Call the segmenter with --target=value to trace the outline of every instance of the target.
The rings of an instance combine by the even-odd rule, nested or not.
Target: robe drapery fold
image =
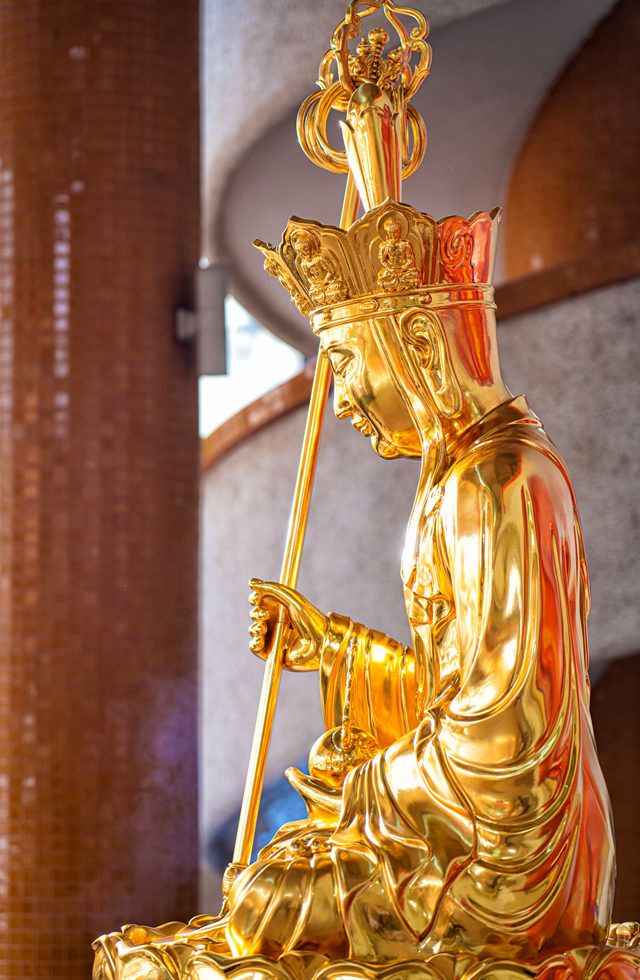
[[[351,692],[351,721],[353,725],[370,733],[381,748],[387,747],[401,735],[414,730],[418,725],[415,659],[414,651],[378,631],[364,627],[336,614],[329,614],[329,627],[320,658],[320,684],[324,718],[327,730],[340,725],[343,719],[347,656],[346,652],[352,637],[356,640],[353,670],[356,681]]]
[[[610,918],[614,862],[611,813],[595,750],[589,714],[586,632],[588,584],[578,515],[566,467],[523,399],[516,399],[493,412],[467,434],[455,460],[412,523],[417,532],[406,548],[403,575],[414,648],[408,649],[381,633],[334,615],[321,655],[320,685],[327,728],[341,724],[348,648],[352,647],[351,723],[374,736],[381,753],[348,774],[335,827],[323,828],[324,842],[316,862],[294,862],[286,844],[318,832],[309,821],[287,826],[238,881],[230,903],[238,908],[239,945],[250,940],[250,929],[240,927],[242,903],[258,883],[270,910],[299,887],[313,888],[314,874],[333,876],[335,910],[345,951],[358,959],[395,958],[415,952],[470,949],[497,956],[536,957],[542,953],[602,940]],[[311,949],[315,941],[308,928],[300,928],[284,947],[296,949],[296,934]],[[255,951],[271,949],[267,926]],[[374,928],[376,949],[367,942]]]

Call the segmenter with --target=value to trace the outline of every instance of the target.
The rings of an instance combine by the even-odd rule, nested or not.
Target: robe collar
[[[521,395],[499,405],[478,421],[464,431],[456,441],[453,458],[456,459],[468,452],[473,445],[507,427],[514,424],[522,424],[543,428],[540,420],[530,408],[525,397]]]

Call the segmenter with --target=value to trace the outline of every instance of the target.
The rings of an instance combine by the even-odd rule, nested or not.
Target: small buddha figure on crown
[[[377,279],[378,285],[386,292],[397,291],[414,288],[419,285],[420,279],[412,246],[408,239],[402,237],[402,228],[399,218],[392,213],[384,220],[383,229],[385,237],[379,246],[378,257],[382,267],[378,272]]]
[[[344,281],[327,250],[322,248],[318,239],[310,230],[298,228],[291,236],[291,241],[296,257],[299,268],[308,281],[310,297],[316,306],[321,306],[347,298],[347,289]]]
[[[266,257],[264,265],[265,271],[282,285],[284,289],[290,293],[291,301],[303,316],[307,316],[311,311],[311,305],[306,297],[298,288],[295,282],[291,276],[286,274],[283,268],[276,260],[269,256]]]

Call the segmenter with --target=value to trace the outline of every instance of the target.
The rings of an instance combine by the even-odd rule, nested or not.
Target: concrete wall
[[[427,125],[428,147],[424,163],[403,187],[403,201],[440,218],[449,214],[467,215],[481,208],[489,210],[505,201],[514,159],[551,85],[583,41],[612,5],[614,0],[515,0],[500,5],[468,2],[444,3],[422,0],[417,4],[433,22],[430,40],[433,50],[433,70],[414,100]],[[274,78],[282,86],[293,64],[295,73],[302,48],[297,36],[285,74],[269,72],[259,104],[268,107],[266,115],[253,104],[250,122],[232,102],[225,113],[234,128],[234,139],[224,136],[226,124],[215,118],[216,137],[226,149],[223,154],[209,150],[216,166],[208,168],[208,201],[216,200],[214,175],[224,173],[225,155],[236,154],[232,177],[225,185],[215,226],[215,243],[229,268],[234,296],[264,325],[303,351],[314,353],[313,337],[284,290],[264,274],[262,256],[250,245],[255,236],[278,242],[290,213],[333,224],[340,212],[344,183],[334,175],[310,164],[296,142],[295,116],[303,94],[313,90],[316,56],[296,76],[304,82],[298,97],[296,86],[288,86],[289,115],[273,116],[275,105],[285,110],[285,103],[269,96]],[[440,29],[435,26],[445,8],[449,14],[478,11]],[[592,114],[585,126],[587,133],[599,120],[600,106],[597,94],[591,101]],[[213,44],[212,71],[230,71]],[[320,20],[314,35],[314,45],[323,34]],[[620,153],[630,138],[620,138]],[[545,213],[547,227],[554,221]],[[496,280],[500,279],[500,253]]]
[[[639,358],[640,280],[590,293],[501,323],[500,338],[504,375],[514,394],[525,393],[570,466],[581,508],[593,595],[590,635],[595,670],[609,658],[638,650],[640,630],[640,567],[638,425],[640,418]],[[253,574],[263,578],[277,577],[305,415],[300,409],[245,442],[204,475],[202,490],[202,840],[239,806],[263,668],[248,650],[248,580]],[[417,478],[415,461],[382,461],[373,454],[366,440],[328,413],[299,588],[323,609],[342,612],[404,640],[408,637],[399,573],[402,543]],[[269,767],[269,777],[279,776],[285,767],[300,760],[322,728],[316,674],[284,676]],[[207,907],[217,904],[212,896],[217,883],[209,880],[203,897]]]

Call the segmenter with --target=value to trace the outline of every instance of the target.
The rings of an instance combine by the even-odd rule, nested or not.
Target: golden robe
[[[414,648],[335,615],[321,655],[320,682],[327,729],[341,724],[347,647],[352,636],[357,642],[353,667],[351,722],[373,736],[382,751],[346,776],[339,816],[287,824],[236,882],[230,896],[231,915],[227,935],[231,954],[275,956],[300,949],[375,963],[445,951],[536,961],[561,950],[603,942],[610,919],[614,872],[612,821],[607,793],[596,754],[589,712],[586,622],[590,595],[578,514],[567,467],[522,397],[495,409],[465,435],[447,472],[428,493],[418,490],[403,560],[405,595]]]

